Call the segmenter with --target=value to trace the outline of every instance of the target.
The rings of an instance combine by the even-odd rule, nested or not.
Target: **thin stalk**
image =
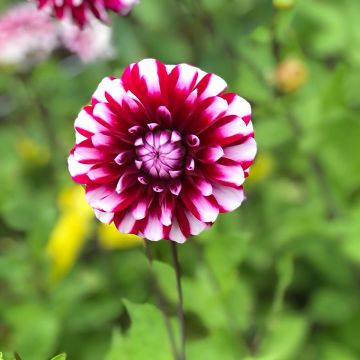
[[[153,259],[151,251],[149,244],[149,240],[145,239],[144,238],[145,253],[150,265],[150,273],[151,285],[156,298],[157,303],[164,316],[165,326],[169,337],[170,343],[171,348],[174,360],[181,360],[177,352],[175,339],[172,327],[171,326],[170,320],[167,314],[166,307],[166,301],[164,296],[159,285],[157,278],[152,265]]]
[[[178,257],[177,248],[177,244],[171,240],[171,248],[173,263],[176,275],[177,288],[178,298],[178,316],[180,331],[180,345],[179,360],[186,360],[185,353],[185,326],[183,306],[183,298],[181,282],[181,272],[180,265]]]

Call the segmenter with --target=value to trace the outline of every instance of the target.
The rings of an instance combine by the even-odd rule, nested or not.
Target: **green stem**
[[[144,238],[145,253],[149,262],[150,268],[150,273],[151,285],[157,301],[158,305],[162,312],[164,317],[165,325],[169,338],[172,352],[174,360],[178,360],[180,359],[177,353],[175,339],[172,327],[166,309],[166,301],[164,296],[159,285],[156,275],[152,266],[153,259],[151,251],[149,244],[149,240],[145,239]]]
[[[178,316],[180,331],[180,345],[179,360],[186,360],[185,351],[185,326],[183,306],[183,298],[181,282],[181,272],[180,265],[178,257],[177,248],[177,244],[171,240],[171,249],[174,267],[176,275],[177,288],[178,298]]]

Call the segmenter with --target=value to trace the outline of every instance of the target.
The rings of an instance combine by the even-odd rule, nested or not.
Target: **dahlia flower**
[[[0,17],[0,63],[6,65],[27,66],[46,58],[58,44],[57,31],[55,26],[45,13],[36,9],[32,4],[21,4],[10,8],[7,12]]]
[[[99,220],[105,223],[114,222],[119,232],[137,234],[151,240],[167,239],[182,243],[191,235],[196,235],[213,224],[219,213],[233,211],[244,201],[243,184],[256,153],[256,147],[251,119],[251,109],[248,102],[234,93],[224,93],[227,84],[220,77],[186,64],[165,65],[156,60],[147,59],[128,66],[120,78],[109,77],[102,80],[92,97],[92,102],[81,110],[75,122],[76,143],[68,159],[69,170],[73,179],[78,183],[85,185],[87,201],[94,209]]]
[[[114,57],[115,51],[111,43],[112,32],[111,28],[93,19],[92,18],[87,27],[81,29],[68,20],[63,21],[59,25],[59,32],[60,38],[64,46],[70,51],[77,54],[83,63],[90,63],[100,59],[108,59]]]
[[[104,22],[108,21],[107,11],[112,11],[120,15],[125,15],[129,13],[134,5],[138,3],[138,0],[37,0],[39,8],[47,8],[51,10],[57,18],[62,19],[68,17],[72,18],[75,23],[82,27],[88,22],[91,17],[95,17]]]

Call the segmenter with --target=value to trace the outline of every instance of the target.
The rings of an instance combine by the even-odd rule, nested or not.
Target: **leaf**
[[[192,341],[187,344],[187,359],[206,360],[230,360],[239,359],[242,357],[239,357],[233,342],[231,341],[231,337],[228,331],[220,331],[214,332],[205,338],[198,340]]]
[[[356,204],[358,205],[353,209],[350,217],[350,221],[348,221],[346,228],[346,235],[344,240],[341,244],[343,253],[352,261],[360,265],[360,248],[359,244],[360,232],[360,204]]]
[[[277,284],[275,296],[273,304],[273,311],[276,312],[282,310],[285,294],[285,293],[291,282],[293,277],[293,259],[290,254],[286,254],[286,255],[279,259],[277,263],[278,280],[278,284]]]
[[[174,269],[168,264],[158,261],[153,261],[152,265],[154,270],[156,274],[156,278],[162,291],[167,297],[170,300],[174,303],[176,303],[178,298],[176,284],[176,277]]]
[[[268,331],[263,340],[259,353],[260,356],[264,356],[264,359],[283,360],[295,359],[305,341],[308,330],[308,325],[304,317],[294,314],[287,313],[289,314],[280,314],[273,318],[271,320]]]
[[[325,324],[335,324],[343,322],[349,319],[353,315],[356,310],[356,301],[353,293],[347,293],[344,291],[340,292],[336,289],[332,288],[323,288],[315,292],[311,300],[309,310],[310,314],[315,321]]]
[[[66,358],[67,358],[65,353],[62,353],[52,358],[51,360],[66,360]]]
[[[112,343],[110,351],[105,358],[105,360],[134,360],[147,360],[156,353],[156,360],[172,360],[172,355],[169,338],[167,333],[163,316],[158,308],[150,304],[134,304],[124,299],[124,304],[128,310],[131,321],[131,326],[127,334],[122,334],[118,331],[114,332]]]
[[[7,321],[14,330],[11,347],[21,353],[25,360],[37,360],[46,358],[53,352],[59,329],[59,323],[55,315],[42,304],[36,304],[26,303],[28,304],[14,305],[8,307],[5,317]]]

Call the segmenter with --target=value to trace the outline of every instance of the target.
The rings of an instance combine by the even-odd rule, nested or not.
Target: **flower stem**
[[[173,332],[169,318],[166,309],[166,301],[164,296],[159,285],[156,275],[152,266],[153,259],[151,251],[149,244],[149,240],[145,239],[144,238],[145,253],[150,265],[150,273],[151,285],[157,301],[159,307],[162,312],[164,317],[165,325],[169,338],[171,348],[174,360],[180,359],[177,353],[175,338]]]
[[[180,329],[180,345],[179,360],[186,360],[185,353],[185,326],[183,306],[183,298],[181,282],[181,273],[180,264],[178,259],[177,248],[177,244],[171,240],[171,249],[174,267],[176,275],[177,288],[178,296],[178,317]]]

